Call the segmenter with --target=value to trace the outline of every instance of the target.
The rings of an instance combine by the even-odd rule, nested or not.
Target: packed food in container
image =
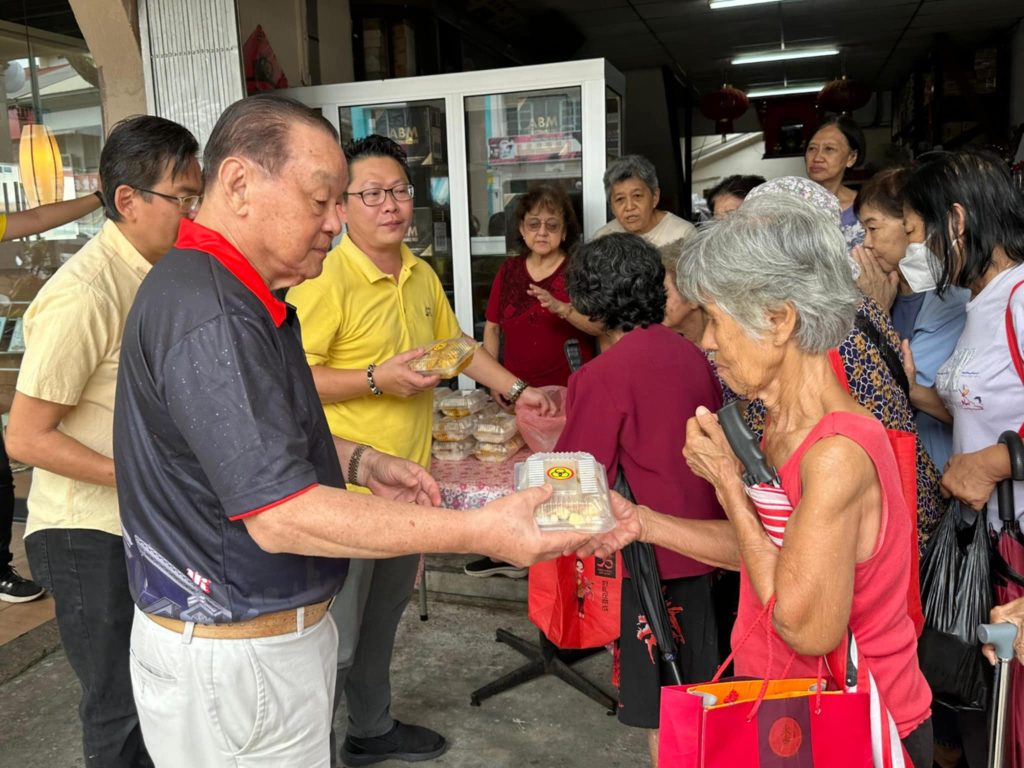
[[[518,490],[550,484],[554,490],[552,496],[535,509],[535,519],[542,530],[562,531],[571,530],[592,533],[599,533],[614,529],[615,522],[610,503],[605,470],[590,454],[582,452],[569,453],[537,453],[516,466],[516,486]]]
[[[433,436],[435,440],[445,442],[457,442],[473,436],[479,418],[475,413],[467,416],[457,417],[443,416],[435,422],[433,429]]]
[[[459,374],[471,362],[474,352],[480,344],[464,337],[458,337],[450,339],[437,341],[429,345],[425,353],[409,363],[411,369],[426,375],[437,375],[443,378],[451,378]]]
[[[478,420],[473,434],[478,441],[489,443],[505,443],[517,434],[517,425],[515,415],[502,412],[498,412],[494,415],[484,416]]]
[[[476,440],[471,437],[455,442],[451,442],[435,441],[432,446],[432,452],[434,457],[439,460],[457,461],[469,458],[473,453],[476,446]]]
[[[433,406],[435,411],[440,411],[440,403],[446,398],[452,395],[453,391],[452,388],[439,386],[433,390]]]
[[[485,390],[481,389],[460,390],[443,399],[440,404],[441,411],[447,416],[458,417],[468,416],[480,412],[487,406],[491,399]]]
[[[523,446],[524,442],[520,435],[516,434],[511,440],[503,443],[478,442],[474,454],[478,460],[486,462],[503,462],[515,455]]]

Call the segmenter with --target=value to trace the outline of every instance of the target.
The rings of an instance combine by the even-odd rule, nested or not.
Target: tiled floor
[[[17,604],[0,601],[0,645],[3,645],[54,618],[54,602],[47,593],[44,597],[30,602]],[[24,551],[24,523],[15,523],[13,528],[12,547],[15,568],[25,577],[31,577]],[[27,495],[31,472],[19,472],[15,474],[16,497],[24,499]]]

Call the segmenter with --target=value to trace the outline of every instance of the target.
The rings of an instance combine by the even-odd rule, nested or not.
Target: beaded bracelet
[[[383,396],[384,392],[376,384],[373,375],[376,368],[376,363],[371,363],[367,366],[366,375],[369,388],[372,394],[377,397]]]

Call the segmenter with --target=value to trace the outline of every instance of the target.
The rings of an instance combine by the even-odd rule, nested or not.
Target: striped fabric
[[[783,488],[764,484],[759,484],[755,486],[745,486],[745,491],[753,502],[762,524],[771,541],[778,547],[782,547],[787,521],[794,510]]]

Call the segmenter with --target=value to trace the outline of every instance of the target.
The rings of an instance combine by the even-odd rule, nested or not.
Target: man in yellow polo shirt
[[[54,596],[57,622],[62,644],[83,691],[79,710],[86,765],[90,768],[150,766],[133,698],[129,662],[129,645],[134,611],[122,540],[113,457],[113,416],[116,382],[125,321],[140,284],[153,265],[174,245],[181,219],[198,211],[202,188],[195,138],[184,127],[159,117],[141,116],[122,121],[111,130],[101,154],[99,171],[105,194],[106,221],[100,232],[64,264],[40,291],[24,316],[25,352],[12,405],[7,436],[10,456],[35,467],[29,498],[25,545],[32,573]]]
[[[13,557],[11,546],[15,501],[13,477],[2,437],[0,435],[0,601],[15,603],[27,602],[41,597],[45,590],[30,579],[22,577],[12,565]],[[0,215],[0,240],[5,241],[35,235],[63,225],[87,215],[98,208],[102,202],[102,195],[99,192],[79,198],[40,206],[34,208]]]
[[[303,345],[333,434],[429,466],[433,402],[431,393],[439,378],[416,373],[407,366],[432,340],[463,335],[435,272],[402,243],[412,220],[413,192],[404,150],[391,139],[373,135],[344,147],[351,178],[340,209],[347,232],[340,245],[327,256],[321,276],[290,289],[287,300],[297,307],[303,331]],[[347,734],[341,749],[342,763],[353,768],[388,760],[423,761],[442,755],[447,746],[443,736],[425,727],[399,723],[391,715],[390,663],[397,625],[412,593],[418,557],[408,556],[383,560],[352,560],[347,581],[331,609],[339,629],[339,655],[335,708],[344,694],[348,716]],[[552,407],[546,396],[513,375],[480,348],[465,373],[486,386],[545,411]],[[337,755],[332,739],[332,766]]]

